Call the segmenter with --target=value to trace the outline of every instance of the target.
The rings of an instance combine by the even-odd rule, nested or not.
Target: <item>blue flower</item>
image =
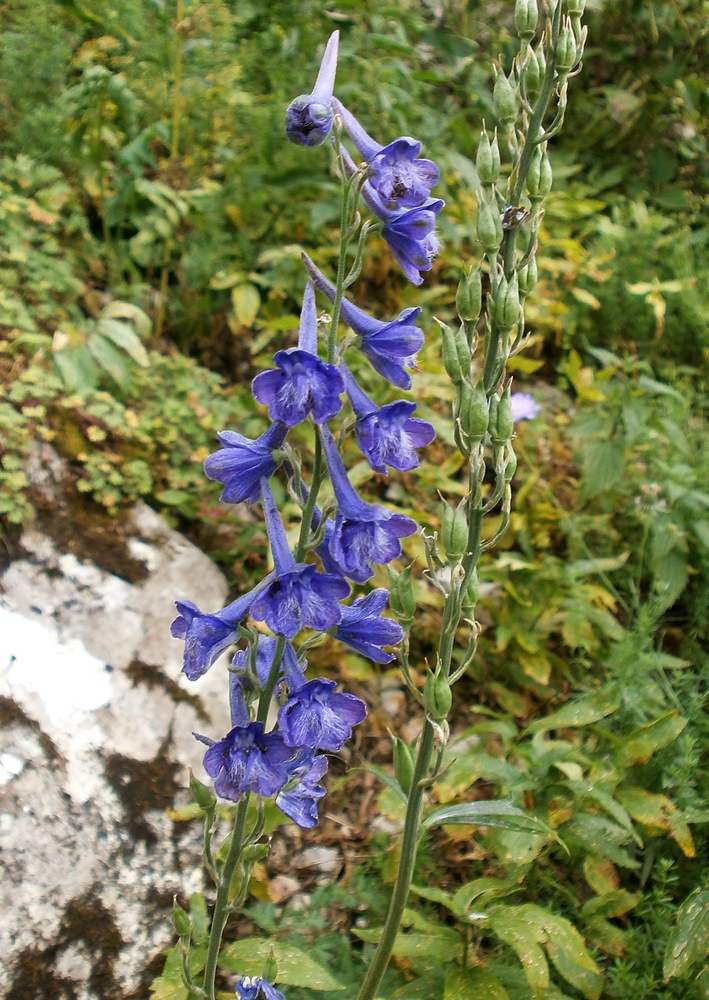
[[[396,386],[406,389],[411,388],[411,379],[406,369],[414,368],[416,351],[421,348],[424,338],[423,333],[414,323],[421,311],[420,306],[404,309],[396,320],[386,323],[376,320],[343,297],[341,305],[341,317],[360,338],[360,348],[377,372]],[[333,302],[335,298],[335,288],[316,267],[307,254],[303,254],[303,261],[316,287]]]
[[[343,607],[342,620],[334,633],[335,637],[358,652],[378,663],[387,663],[394,659],[394,655],[384,651],[383,646],[399,644],[404,634],[400,625],[392,619],[380,617],[387,603],[388,595],[386,589],[380,588],[371,591],[367,596],[357,599],[349,607]]]
[[[511,397],[512,415],[515,422],[522,420],[530,420],[536,418],[542,408],[541,404],[537,403],[533,396],[529,393],[519,392],[512,392]]]
[[[238,1000],[258,1000],[262,997],[266,1000],[285,1000],[283,994],[261,977],[242,977],[236,984],[235,990]]]
[[[277,732],[264,733],[264,725],[259,722],[251,722],[245,725],[234,726],[222,740],[215,742],[206,737],[195,734],[196,738],[209,746],[204,758],[204,769],[213,780],[216,794],[223,798],[237,801],[248,790],[265,797],[273,796],[287,784],[290,775],[286,763],[293,755],[293,748],[286,744],[281,734]]]
[[[289,106],[286,112],[285,128],[288,139],[297,144],[310,147],[314,147],[323,143],[331,130],[334,116],[332,102],[337,63],[339,31],[335,31],[331,36],[326,47],[313,91],[309,94],[297,97]]]
[[[275,637],[258,634],[255,661],[256,674],[259,684],[263,687],[267,682],[274,656],[277,643]],[[249,662],[249,650],[240,650],[234,655],[232,666],[240,672],[248,670]]]
[[[357,120],[337,99],[333,98],[332,105],[341,118],[348,133],[368,165],[367,176],[373,188],[388,208],[418,207],[429,198],[431,189],[438,182],[439,172],[435,163],[426,159],[417,159],[422,144],[410,137],[400,137],[384,147],[370,137]]]
[[[251,607],[251,614],[258,621],[264,621],[274,633],[291,638],[305,625],[319,631],[324,631],[340,622],[341,608],[338,602],[349,595],[349,586],[341,577],[317,573],[315,566],[307,564],[297,564],[290,551],[282,524],[266,479],[261,484],[264,513],[275,566],[274,579],[256,597]]]
[[[336,751],[350,738],[353,726],[363,721],[366,716],[366,708],[363,701],[354,695],[335,692],[335,682],[324,678],[318,678],[306,683],[297,690],[290,690],[288,698],[279,710],[278,717],[279,729],[287,743],[292,746]]]
[[[276,804],[280,810],[299,826],[308,829],[315,827],[318,822],[317,801],[326,794],[325,789],[320,783],[327,770],[328,764],[327,758],[322,755],[313,756],[312,752],[303,750],[289,764],[291,776],[298,779],[298,784],[293,788],[280,792],[276,798]]]
[[[402,400],[396,401],[379,408],[367,397],[343,362],[341,368],[347,393],[357,418],[355,430],[359,446],[373,470],[387,475],[387,465],[400,471],[408,471],[417,467],[419,463],[415,449],[430,444],[435,438],[434,428],[426,421],[412,416],[416,408],[415,403]]]
[[[372,563],[386,564],[401,555],[400,539],[416,532],[417,528],[416,522],[404,515],[394,513],[381,505],[370,505],[362,500],[349,482],[335,443],[327,427],[323,426],[321,430],[321,438],[333,488],[338,504],[333,532],[329,545],[330,554],[348,577],[358,583],[363,583],[373,575]]]
[[[288,427],[293,427],[305,419],[311,411],[315,423],[323,423],[333,418],[341,408],[340,394],[344,391],[342,377],[335,366],[321,361],[317,356],[317,324],[314,289],[309,281],[305,289],[301,318],[298,348],[276,352],[274,359],[277,369],[262,372],[253,379],[252,388],[254,396],[258,402],[268,405],[271,419],[281,421]]]
[[[410,282],[418,287],[423,281],[421,272],[431,270],[432,260],[439,251],[439,243],[435,233],[437,217],[445,202],[440,199],[427,199],[420,207],[393,211],[388,209],[368,180],[362,187],[363,198],[377,217],[383,221],[382,236],[388,244],[395,259]],[[342,153],[346,173],[350,176],[358,169],[343,146]]]
[[[253,441],[235,432],[225,431],[219,433],[218,438],[223,447],[206,459],[204,466],[207,477],[223,483],[225,487],[220,499],[229,503],[237,503],[247,500],[250,504],[256,502],[260,497],[260,478],[270,477],[278,467],[272,456],[273,451],[281,448],[286,438],[287,428],[285,424],[279,422],[274,424],[262,435]]]
[[[175,601],[179,615],[171,623],[171,633],[173,637],[184,640],[183,671],[189,680],[196,680],[205,673],[224,651],[235,642],[238,627],[248,617],[252,603],[263,585],[267,583],[269,577],[258,587],[241,597],[221,611],[214,614],[204,614],[190,601]]]

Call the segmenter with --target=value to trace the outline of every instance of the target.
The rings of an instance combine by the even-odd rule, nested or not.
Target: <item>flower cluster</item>
[[[297,347],[275,353],[272,367],[254,377],[253,397],[266,408],[271,426],[254,440],[227,429],[218,435],[220,447],[205,460],[205,475],[223,485],[223,502],[261,504],[273,560],[273,569],[255,588],[219,612],[205,614],[189,601],[178,601],[172,635],[184,641],[184,674],[192,681],[203,675],[225,651],[246,639],[247,647],[236,649],[230,668],[231,730],[219,740],[197,735],[207,748],[203,763],[219,797],[236,802],[249,793],[274,798],[281,811],[303,828],[316,826],[328,754],[339,750],[366,715],[363,701],[338,689],[331,679],[307,676],[306,639],[323,632],[378,663],[389,662],[404,633],[399,623],[383,615],[389,595],[379,587],[349,601],[352,585],[366,584],[379,566],[401,556],[401,540],[418,529],[413,519],[362,499],[352,485],[330,425],[347,403],[354,413],[356,441],[373,471],[386,475],[389,468],[406,472],[418,466],[417,450],[434,440],[432,425],[414,416],[415,404],[403,399],[379,407],[365,394],[343,359],[346,348],[355,344],[378,374],[391,384],[407,390],[423,334],[417,324],[420,308],[409,308],[388,323],[374,318],[342,295],[342,282],[336,288],[305,255],[306,281]],[[437,249],[434,227],[443,202],[429,197],[439,173],[433,162],[419,158],[420,143],[406,136],[384,146],[374,141],[333,95],[339,37],[336,31],[329,40],[313,92],[296,99],[287,110],[286,133],[291,140],[309,147],[324,143],[337,116],[367,165],[358,169],[345,149],[339,151],[343,182],[360,170],[367,175],[361,186],[362,197],[382,224],[381,232],[407,277],[417,285]],[[312,423],[334,496],[325,514],[315,504],[323,475],[309,489],[301,475],[300,462],[287,441],[289,431],[306,420]],[[282,476],[310,522],[294,552],[290,547],[270,483],[274,476]],[[321,358],[315,290],[323,294],[353,333],[337,345],[336,319]],[[242,979],[236,991],[242,998],[281,997],[266,981]],[[272,694],[278,695],[277,725],[269,729],[263,721]],[[248,625],[249,619],[262,624],[263,632]]]

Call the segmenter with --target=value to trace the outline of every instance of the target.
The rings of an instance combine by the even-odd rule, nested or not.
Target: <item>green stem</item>
[[[426,719],[417,756],[407,807],[399,867],[389,909],[376,952],[358,996],[358,1000],[374,1000],[376,994],[389,962],[408,896],[413,874],[419,831],[419,826],[424,790],[423,783],[429,771],[434,746],[434,731],[430,722]]]
[[[213,915],[203,981],[203,986],[208,1000],[215,1000],[215,983],[218,959],[224,930],[229,912],[229,892],[232,878],[241,855],[250,793],[248,791],[241,799],[237,808],[231,843],[225,863],[220,875]]]
[[[320,488],[323,478],[322,448],[319,435],[316,429],[315,434],[315,445],[312,483],[307,502],[303,512],[299,538],[295,554],[296,562],[302,562],[305,557],[306,550],[310,535],[313,516]]]

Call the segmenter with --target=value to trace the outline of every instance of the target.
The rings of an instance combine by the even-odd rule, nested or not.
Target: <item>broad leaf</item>
[[[344,985],[337,981],[328,970],[312,959],[308,954],[284,941],[274,941],[267,939],[250,938],[237,941],[226,946],[220,954],[219,967],[228,972],[248,976],[260,976],[273,947],[277,967],[277,983],[287,986],[302,987],[317,991],[345,989]]]
[[[95,332],[87,339],[87,346],[98,365],[106,371],[122,389],[126,389],[130,382],[130,370],[123,356],[109,340]]]
[[[481,968],[471,969],[453,969],[446,978],[444,989],[443,1000],[508,1000],[508,994],[505,988],[495,976],[485,969]]]
[[[673,742],[687,725],[687,719],[683,718],[675,711],[671,711],[653,722],[630,733],[623,742],[617,752],[617,758],[620,765],[624,767],[628,767],[636,763],[646,763],[656,750],[663,748]]]
[[[98,323],[98,331],[107,338],[117,347],[124,351],[138,364],[142,367],[149,367],[149,357],[137,333],[126,323],[115,319],[103,318]]]
[[[709,890],[697,889],[685,900],[678,911],[676,925],[669,938],[666,949],[663,968],[664,979],[683,976],[693,964],[704,959],[709,952]]]
[[[436,826],[458,824],[501,828],[516,831],[541,833],[558,839],[554,831],[541,820],[506,801],[482,800],[441,807],[425,818],[422,825],[424,829],[430,829]]]
[[[615,712],[619,707],[620,699],[603,692],[570,702],[557,711],[534,722],[526,729],[526,734],[560,729],[581,727],[590,725]]]
[[[250,283],[244,283],[233,287],[231,295],[233,308],[237,321],[240,326],[251,326],[261,305],[260,295],[256,286]]]

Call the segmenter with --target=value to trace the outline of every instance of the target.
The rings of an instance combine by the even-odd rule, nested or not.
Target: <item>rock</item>
[[[218,738],[229,728],[227,677],[223,661],[193,685],[181,675],[182,644],[169,636],[175,598],[187,598],[206,610],[218,610],[227,602],[225,579],[208,558],[144,504],[137,504],[121,518],[112,518],[73,492],[65,464],[44,444],[32,454],[27,471],[41,501],[37,520],[20,538],[21,555],[0,576],[0,911],[0,956],[0,994],[11,1000],[50,996],[123,1000],[147,997],[149,983],[161,967],[160,952],[173,940],[169,917],[173,894],[184,896],[203,887],[200,824],[174,824],[165,811],[177,800],[185,805],[188,766],[206,781],[201,765],[203,750],[191,735],[194,729]]]

